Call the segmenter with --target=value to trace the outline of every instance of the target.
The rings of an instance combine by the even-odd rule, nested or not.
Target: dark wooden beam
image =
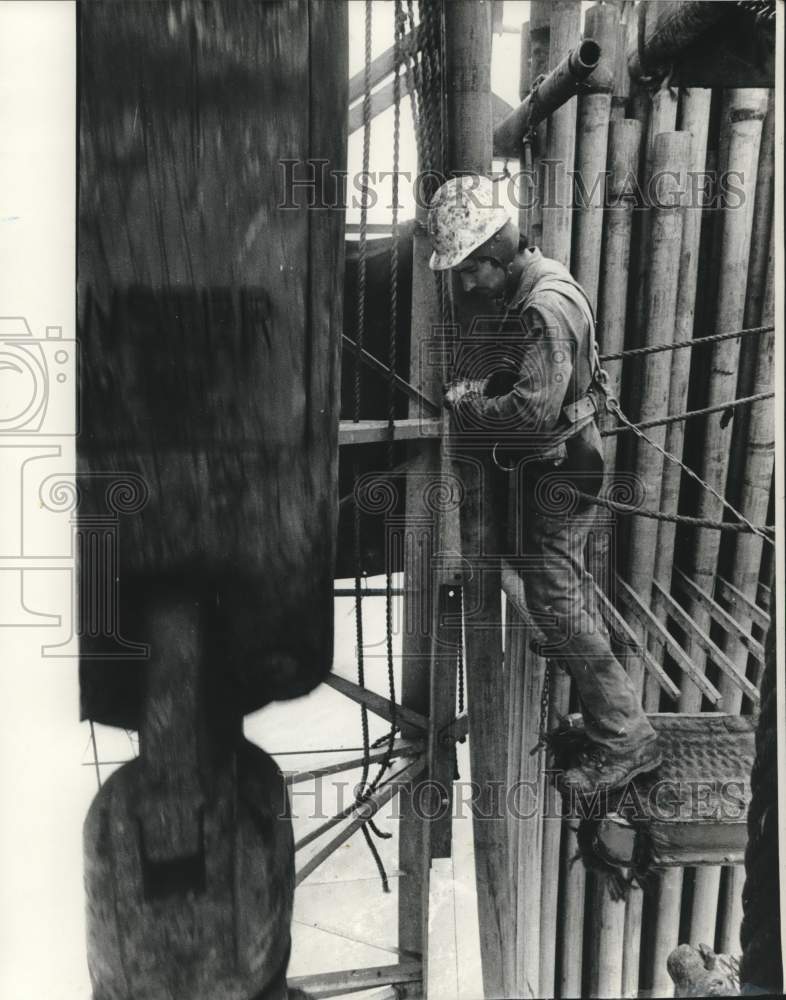
[[[390,701],[386,698],[345,678],[333,673],[326,678],[324,683],[357,703],[365,705],[368,710],[389,722],[393,720],[393,714],[391,710]],[[398,721],[425,733],[428,728],[428,719],[416,711],[397,704],[395,714]]]

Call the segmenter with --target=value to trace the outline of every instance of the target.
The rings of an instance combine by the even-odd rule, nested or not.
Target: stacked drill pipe
[[[576,126],[576,99],[571,98],[556,108],[548,118],[544,181],[543,222],[542,248],[545,254],[569,267],[570,259],[573,206],[571,173],[574,165]],[[580,35],[581,19],[581,5],[579,0],[553,0],[551,8],[549,67],[557,68],[567,58]],[[596,45],[591,45],[593,54],[599,55]],[[588,40],[583,43],[585,50],[590,44]]]
[[[658,134],[675,130],[678,104],[677,91],[668,86],[667,81],[647,80],[645,84],[632,84],[631,116],[642,123],[643,128],[639,177],[641,189],[644,193],[644,201],[636,215],[633,240],[634,252],[631,259],[631,293],[628,342],[629,347],[641,346],[645,337],[647,284],[649,273],[648,249],[651,214],[648,196],[653,170],[654,139]],[[656,17],[664,0],[651,0],[651,2],[639,4],[632,13],[638,34],[641,25]],[[636,372],[635,362],[625,381],[634,389],[623,400],[623,405],[628,404],[635,415],[640,396],[635,386],[637,379],[631,376]],[[635,446],[631,440],[621,442],[626,464],[632,461],[631,449]],[[626,533],[631,526],[627,523],[622,529]]]
[[[746,433],[746,458],[742,475],[742,491],[739,510],[754,523],[763,523],[767,513],[772,485],[772,476],[774,461],[774,407],[771,399],[758,404],[751,413]],[[762,540],[753,535],[739,535],[731,579],[732,583],[755,603],[758,589],[757,580],[761,563]],[[729,874],[728,901],[722,927],[720,947],[736,954],[739,949],[739,930],[741,922],[742,890],[744,871],[735,867]],[[774,331],[770,330],[764,337],[764,343],[760,345],[752,393],[771,391],[773,385],[774,367]],[[772,231],[769,244],[770,258],[763,307],[760,320],[763,325],[774,323],[774,233]],[[739,669],[747,660],[747,649],[738,641],[734,641],[733,661]]]
[[[556,956],[558,891],[560,870],[560,841],[561,821],[558,817],[558,794],[551,784],[543,783],[543,816],[540,897],[540,913],[538,927],[539,950],[538,979],[532,981],[533,987],[537,981],[537,992],[540,997],[554,996]],[[550,725],[556,725],[558,713],[564,714],[568,711],[570,690],[570,677],[561,671],[553,676],[550,698]],[[530,93],[532,81],[530,51],[529,25],[522,32],[522,56],[520,86],[520,97],[524,102]],[[585,45],[583,61],[580,52],[571,53],[567,64],[574,67],[573,74],[575,80],[586,71],[594,59],[594,51]],[[567,80],[564,70],[557,66],[557,71],[544,81],[545,100],[556,99],[559,94],[557,86],[549,81]],[[535,62],[548,57],[547,34],[545,46],[541,29],[540,49],[535,56]],[[532,147],[530,143],[527,156],[521,159],[522,170],[531,171],[533,166]],[[540,218],[540,208],[530,208],[526,223],[522,228],[528,233],[531,229],[531,218]],[[529,657],[534,662],[535,654],[530,652]],[[549,98],[549,92],[555,94],[555,98]],[[570,83],[571,92],[575,86]],[[532,117],[531,109],[527,114]]]
[[[771,254],[771,235],[774,210],[774,92],[771,91],[767,115],[764,121],[758,171],[745,308],[743,325],[747,328],[763,325],[765,291],[773,264]],[[741,344],[738,383],[738,396],[753,394],[757,368],[767,335],[746,337]],[[735,416],[732,444],[732,469],[744,469],[750,453],[748,439],[749,424],[754,415],[752,411],[748,413],[742,412]],[[739,710],[734,688],[730,688],[727,682],[723,681],[720,690],[730,711]],[[738,489],[732,492],[730,483],[730,498],[736,507],[740,504],[744,476],[737,478]],[[755,539],[754,552],[761,553],[761,539]]]
[[[613,4],[596,4],[586,12],[584,36],[595,39],[599,45],[601,57],[596,68],[585,83],[579,96],[574,185],[575,206],[572,241],[572,273],[584,290],[596,314],[598,305],[598,292],[601,257],[609,125],[616,66],[617,45],[620,21],[618,7]],[[605,566],[609,557],[608,535],[594,537],[590,557],[600,566]]]
[[[600,279],[600,304],[598,338],[603,353],[615,354],[625,347],[625,324],[631,232],[635,200],[635,186],[631,182],[637,177],[641,131],[640,123],[630,119],[612,122],[609,131],[609,149],[607,206],[603,238],[603,263]],[[591,993],[596,996],[619,996],[622,988],[622,946],[624,933],[625,903],[611,898],[606,880],[595,877],[592,884],[593,941],[590,956],[589,982]],[[611,391],[618,398],[621,389],[622,361],[614,361],[606,364]],[[607,483],[613,481],[617,439],[616,435],[605,439]],[[601,559],[608,560],[611,554],[606,551],[599,553]]]
[[[615,70],[612,99],[611,120],[616,121],[625,119],[631,92],[631,82],[627,62],[627,54],[636,29],[636,12],[633,0],[623,0],[617,30],[617,38],[615,58]]]
[[[689,183],[686,209],[684,215],[674,339],[680,341],[691,339],[693,334],[702,212],[695,187]],[[666,964],[669,953],[679,944],[678,936],[683,879],[682,868],[674,868],[661,874],[658,886],[658,901],[653,930],[653,989],[656,994],[667,994],[672,987]],[[711,91],[697,88],[687,90],[682,98],[680,129],[691,136],[689,171],[698,173],[705,167]],[[678,413],[686,411],[691,361],[691,351],[672,351],[668,413]],[[671,593],[676,524],[662,521],[658,526],[654,579]],[[678,511],[681,471],[675,464],[666,462],[663,468],[660,510],[674,514]],[[665,437],[665,450],[682,458],[685,428],[684,422],[677,422],[668,426]],[[647,712],[659,711],[660,687],[648,676],[645,684],[644,705]],[[659,618],[665,622],[665,608],[656,605]]]
[[[721,171],[737,178],[742,204],[730,204],[723,208],[719,218],[720,231],[718,285],[715,333],[743,328],[760,143],[767,94],[759,90],[732,90],[728,95],[721,124],[720,157]],[[740,350],[740,338],[733,338],[711,346],[709,365],[712,375],[708,385],[707,404],[712,405],[735,398]],[[719,415],[707,420],[704,444],[704,460],[699,474],[722,495],[726,487],[731,429]],[[693,577],[701,588],[710,594],[713,589],[720,541],[718,532],[699,528],[693,552]],[[699,516],[721,520],[724,508],[719,500],[703,489],[699,502]],[[687,681],[680,702],[681,711],[699,711],[701,704],[699,693],[695,685]],[[694,618],[708,628],[708,617],[697,608]]]
[[[542,246],[544,254],[570,266],[573,198],[571,173],[575,159],[576,112],[577,100],[572,98],[553,112],[548,121],[543,177],[543,225]],[[581,948],[575,944],[582,940],[585,890],[585,872],[583,866],[570,864],[569,860],[576,854],[575,834],[563,823],[562,852],[564,866],[560,883],[563,935],[561,943],[561,991],[564,996],[580,992],[582,960]],[[561,0],[550,5],[549,65],[551,69],[558,67],[581,37],[581,5],[573,0]],[[600,56],[597,46],[586,40],[578,49],[587,55],[582,61],[586,65],[595,64]]]
[[[646,255],[649,261],[649,273],[644,306],[645,326],[645,346],[671,343],[674,339],[685,198],[691,142],[690,133],[668,131],[654,136],[651,176],[660,180],[651,186],[651,219],[649,230],[650,240]],[[657,521],[636,517],[630,527],[628,578],[631,586],[647,605],[651,600],[651,589],[657,546]],[[640,381],[641,405],[640,420],[660,419],[668,414],[671,352],[662,352],[645,357]],[[638,986],[638,961],[643,898],[640,890],[632,890],[627,899],[624,941],[622,955],[626,982],[620,984],[625,991]],[[646,506],[657,510],[660,502],[663,458],[650,446],[638,441],[634,470],[643,490]],[[643,693],[643,666],[637,660],[629,671],[634,685]],[[662,446],[665,439],[665,427],[652,428],[651,437]],[[646,645],[646,635],[642,634],[639,642]]]
[[[656,136],[664,132],[673,131],[676,127],[678,104],[678,92],[665,79],[651,93],[642,177],[642,186],[645,191],[651,182],[654,166],[654,145]],[[652,213],[646,209],[641,213],[639,241],[639,254],[637,264],[637,286],[639,293],[636,299],[635,326],[636,337],[640,342],[643,337],[645,325],[647,320],[645,306],[647,299],[646,287],[649,270],[646,249],[649,244],[649,227]],[[638,17],[646,23],[652,18],[658,16],[658,9],[663,7],[664,0],[653,0],[648,4],[641,4],[638,9]]]
[[[595,311],[597,307],[605,188],[604,175],[606,164],[619,18],[617,6],[597,3],[586,12],[585,37],[596,41],[601,51],[597,66],[587,79],[578,100],[578,119],[576,139],[575,176],[575,208],[572,244],[573,274],[586,293]]]
[[[774,323],[773,281],[774,259],[774,93],[771,93],[761,141],[744,320],[745,328]],[[743,469],[738,481],[740,489],[733,494],[735,505],[752,523],[765,523],[768,509],[774,459],[774,408],[771,400],[757,403],[738,423],[732,448],[733,469]],[[741,349],[738,395],[771,391],[773,384],[774,331],[747,338]],[[739,930],[742,918],[742,892],[745,872],[740,866],[727,870],[725,899],[721,914],[720,948],[736,955],[740,951]],[[737,539],[729,582],[752,600],[756,601],[763,542],[761,538],[751,535]],[[718,683],[725,711],[738,714],[743,708],[742,692],[724,674]],[[738,640],[730,639],[726,651],[737,669],[744,675],[748,664],[748,648]]]
[[[684,215],[674,335],[676,341],[690,340],[693,336],[702,214],[698,196],[699,187],[689,179],[705,169],[711,94],[709,90],[696,88],[684,91],[681,107],[680,130],[691,136],[688,188]],[[692,351],[680,350],[665,356],[664,361],[670,364],[669,396],[667,411],[670,415],[687,411],[689,381],[692,357]],[[676,529],[676,524],[662,521],[658,527],[653,578],[665,588],[670,591]],[[671,514],[677,514],[681,479],[681,469],[670,461],[663,464],[660,509]],[[685,422],[676,422],[667,427],[664,440],[665,449],[678,457],[682,458],[685,430]],[[645,708],[657,712],[660,688],[649,677],[645,690]],[[664,620],[662,609],[659,616]]]
[[[550,0],[530,0],[529,58],[529,74],[530,85],[537,79],[549,73]],[[532,155],[535,178],[535,198],[530,211],[530,243],[540,247],[542,239],[542,209],[543,179],[542,158],[545,154],[547,137],[547,122],[543,119],[534,129],[532,148]]]
[[[748,89],[729,91],[721,124],[720,162],[723,170],[736,172],[744,203],[735,207],[727,205],[722,212],[715,333],[743,327],[759,153],[767,96],[766,91]],[[714,940],[721,869],[712,866],[697,869],[691,911],[691,940]],[[726,487],[732,428],[724,425],[721,414],[708,418],[705,434],[701,477],[722,495]],[[708,406],[735,398],[740,347],[738,337],[717,343],[711,350]],[[706,593],[713,593],[720,543],[719,532],[698,528],[693,553],[691,576]],[[723,519],[723,504],[706,490],[700,492],[698,512],[700,517],[718,520]],[[700,691],[686,678],[680,701],[681,711],[699,711],[701,704]],[[689,610],[700,632],[709,633],[710,616],[702,607],[695,605]]]
[[[653,176],[659,179],[652,187],[650,242],[648,249],[649,271],[645,301],[645,346],[668,344],[674,342],[680,270],[685,197],[692,136],[685,132],[665,132],[655,136],[653,147]],[[649,604],[657,549],[658,524],[648,519],[638,518],[631,525],[628,581],[642,598]],[[661,419],[668,414],[672,352],[665,351],[646,356],[643,360],[639,385],[641,394],[640,421]],[[652,509],[658,509],[661,498],[663,458],[646,442],[639,442],[636,451],[635,472],[645,492],[645,503]],[[648,435],[662,447],[665,443],[666,427],[655,427]],[[642,675],[631,678],[640,686],[643,679]]]
[[[597,336],[601,354],[617,354],[625,348],[625,339],[631,240],[636,202],[636,187],[631,181],[637,179],[642,130],[641,123],[633,118],[611,122],[609,132],[607,195],[603,241]],[[613,481],[619,435],[610,435],[604,442],[604,462],[607,482]],[[610,390],[616,398],[621,398],[623,363],[621,359],[604,363],[609,379]]]
[[[534,169],[535,162],[531,142],[523,140],[518,153],[519,157],[519,230],[526,234],[530,234],[532,229],[533,200],[537,193]],[[532,78],[530,70],[530,29],[529,22],[525,22],[521,26],[520,45],[519,101],[525,101],[532,87]]]

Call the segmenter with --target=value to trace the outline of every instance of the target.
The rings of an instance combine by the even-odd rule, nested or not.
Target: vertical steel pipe
[[[600,47],[601,56],[597,67],[588,78],[578,100],[578,118],[574,180],[575,212],[573,222],[572,255],[573,265],[572,272],[585,291],[595,311],[597,307],[605,188],[605,172],[608,148],[608,138],[619,19],[619,9],[613,4],[595,4],[586,13],[584,36],[594,39]]]
[[[649,278],[644,299],[645,345],[652,345],[673,342],[675,326],[685,196],[691,137],[688,133],[664,132],[654,136],[648,190],[651,201],[649,235]],[[646,603],[650,603],[657,537],[657,522],[643,518],[633,518],[630,526],[628,576],[633,587]],[[671,360],[669,351],[646,356],[638,388],[641,400],[640,420],[659,419],[667,414]],[[643,897],[641,890],[632,889],[626,903],[623,954],[623,995],[634,993],[638,987],[640,940]],[[643,486],[646,506],[657,510],[660,500],[663,459],[655,449],[639,440],[636,447],[635,472]],[[629,671],[634,685],[643,693],[644,680],[642,663],[636,658]],[[648,432],[662,447],[665,437],[665,428],[661,427]],[[646,634],[640,633],[640,643],[646,644]]]
[[[674,341],[687,173],[690,155],[691,134],[682,132],[666,132],[655,137],[652,164],[652,214],[649,253],[650,270],[645,301],[646,346],[668,344]],[[639,595],[649,604],[657,547],[657,522],[644,518],[634,518],[630,531],[628,579]],[[667,416],[672,352],[661,352],[645,357],[639,384],[641,397],[640,419],[645,421]],[[663,459],[655,449],[643,442],[638,442],[635,471],[644,488],[646,506],[658,510],[661,494]],[[665,427],[655,427],[647,433],[662,447],[665,441]]]
[[[627,62],[627,53],[630,45],[635,40],[637,21],[635,6],[632,0],[625,0],[621,5],[617,31],[617,41],[615,61],[615,74],[613,90],[611,120],[624,120],[631,92],[631,82]]]
[[[711,90],[694,88],[684,91],[681,108],[680,130],[691,135],[688,183],[679,271],[675,327],[675,341],[691,340],[694,327],[699,249],[703,209],[701,174],[705,169],[711,97]],[[677,414],[687,410],[688,391],[692,357],[690,350],[672,352],[669,390],[668,413]],[[661,522],[658,527],[654,577],[666,590],[670,591],[676,527],[675,523]],[[661,495],[661,509],[668,514],[677,514],[682,471],[675,463],[664,462]],[[682,458],[685,424],[677,421],[666,428],[665,450]],[[657,712],[661,689],[653,677],[648,677],[645,689],[645,708]],[[671,982],[666,972],[664,956],[663,971],[665,985]],[[661,610],[661,618],[665,620],[665,613]]]
[[[625,345],[626,322],[631,242],[642,131],[642,124],[634,119],[611,122],[609,132],[607,199],[603,240],[597,334],[602,354],[615,354],[621,352]],[[615,397],[620,398],[623,365],[621,359],[603,363],[609,375],[610,388]],[[605,439],[605,466],[607,478],[612,479],[616,462],[618,435],[613,435]]]
[[[533,157],[531,143],[525,149],[521,149],[519,157],[519,181],[518,186],[519,208],[519,230],[529,236],[532,226],[532,202],[537,192],[534,170],[535,161]],[[519,98],[522,102],[530,92],[532,85],[530,54],[530,22],[525,22],[521,25],[520,48]]]
[[[543,238],[542,245],[544,253],[570,267],[570,257],[573,205],[571,175],[574,165],[576,125],[576,99],[572,98],[550,116],[547,128],[547,149],[544,164]],[[581,25],[581,3],[577,0],[553,0],[551,6],[549,60],[550,69],[555,68],[578,43]]]
[[[768,92],[752,89],[730,91],[724,106],[724,119],[721,123],[721,164],[738,178],[742,204],[727,204],[722,210],[716,332],[739,329],[743,324],[760,144]],[[711,867],[697,870],[691,912],[691,940],[714,940],[721,868]],[[723,427],[719,414],[707,419],[701,475],[722,496],[725,490],[729,463],[731,427]],[[708,404],[712,405],[735,398],[740,347],[739,338],[717,343],[711,353]],[[698,529],[693,553],[692,576],[704,591],[713,592],[720,544],[719,533],[708,529]],[[723,505],[705,489],[699,496],[698,516],[713,520],[723,519]],[[701,696],[696,685],[686,679],[680,701],[681,711],[697,711],[701,704]],[[708,613],[695,605],[690,612],[702,632],[709,632],[710,622]]]
[[[533,85],[535,80],[549,72],[550,21],[550,8],[551,0],[530,0],[530,81]],[[533,167],[537,175],[537,187],[535,199],[530,212],[530,224],[529,241],[532,245],[541,246],[543,229],[542,206],[544,183],[542,160],[546,153],[547,133],[547,123],[543,122],[536,129],[533,153]]]
[[[608,190],[603,240],[598,337],[602,353],[616,353],[624,349],[631,235],[642,128],[638,120],[611,121],[609,132]],[[590,988],[595,996],[619,995],[622,988],[623,949],[626,906],[624,901],[612,901],[602,880],[595,880],[593,895],[593,920],[597,931],[590,969]],[[605,439],[606,476],[613,481],[617,449],[617,435]],[[618,398],[621,390],[622,361],[614,361],[604,364],[609,374],[611,391]],[[605,550],[596,554],[596,558],[607,560],[612,556]]]
[[[747,277],[750,254],[758,162],[763,120],[767,102],[767,91],[740,88],[729,93],[721,128],[721,169],[738,180],[738,195],[722,209],[717,306],[715,332],[740,329],[744,321]],[[739,338],[719,342],[711,350],[709,368],[712,373],[708,388],[708,405],[714,405],[735,398],[740,348]],[[708,417],[701,475],[720,494],[724,494],[728,470],[731,427],[722,425],[721,414]],[[718,531],[698,528],[693,553],[693,578],[706,592],[713,592],[720,540]],[[700,494],[699,516],[713,520],[722,520],[723,508],[722,503],[706,490]],[[700,692],[693,683],[686,681],[680,702],[682,711],[698,711],[701,704]],[[700,608],[695,608],[694,619],[705,632],[709,626],[709,616]]]

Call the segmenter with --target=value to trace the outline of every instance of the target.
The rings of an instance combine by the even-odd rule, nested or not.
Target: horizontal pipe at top
[[[597,67],[601,54],[600,46],[592,38],[584,40],[532,89],[527,97],[494,129],[494,145],[495,157],[518,156],[521,150],[522,141],[527,133],[578,93],[580,86]]]

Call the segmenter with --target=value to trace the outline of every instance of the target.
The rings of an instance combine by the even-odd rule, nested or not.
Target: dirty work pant
[[[601,616],[592,578],[584,566],[583,551],[595,518],[595,507],[583,504],[575,513],[565,516],[553,516],[539,512],[531,501],[522,505],[524,548],[527,557],[523,575],[527,604],[537,626],[547,639],[543,654],[564,665],[574,678],[581,703],[587,733],[592,740],[618,750],[629,750],[654,734],[630,679],[612,651],[606,627]]]

